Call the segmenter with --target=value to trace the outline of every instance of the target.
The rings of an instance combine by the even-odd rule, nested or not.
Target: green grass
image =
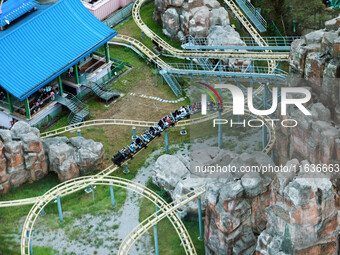
[[[169,220],[165,218],[157,224],[158,236],[159,249],[159,253],[165,255],[180,255],[184,254],[184,249],[180,244],[180,240],[175,230]],[[199,230],[198,221],[184,221],[183,222],[193,242],[196,249],[197,254],[204,254],[204,241],[198,240],[199,234]],[[155,210],[154,204],[147,200],[148,199],[143,198],[140,210],[140,214],[139,219],[141,221],[153,214]],[[147,187],[157,192],[161,191],[159,188],[150,182],[149,181]],[[153,228],[149,229],[149,233],[152,237],[154,243],[154,237]]]
[[[62,207],[64,214],[64,223],[59,223],[57,204],[51,203],[45,207],[46,215],[43,219],[43,224],[50,229],[64,228],[66,233],[72,237],[75,237],[75,233],[69,227],[76,218],[79,218],[85,214],[97,215],[104,214],[113,210],[116,211],[124,204],[126,197],[126,191],[121,188],[115,188],[115,198],[117,206],[111,209],[110,192],[108,186],[101,186],[97,185],[95,192],[95,204],[93,204],[92,193],[87,194],[82,190],[66,197],[61,198]],[[5,254],[19,254],[19,245],[11,240],[10,234],[20,234],[22,226],[18,221],[27,215],[32,205],[27,206],[0,208],[0,250]],[[43,194],[50,189],[59,184],[57,176],[53,174],[50,174],[38,182],[25,184],[18,188],[12,189],[9,194],[1,198],[1,200],[13,200],[38,196]],[[107,164],[110,164],[110,157],[116,151],[127,143],[131,138],[131,127],[127,127],[126,132],[121,133],[121,139],[114,143],[110,142],[105,129],[101,127],[94,127],[81,130],[83,136],[103,143],[106,155]],[[147,149],[139,153],[128,165],[130,172],[129,174],[124,174],[121,169],[113,174],[131,180],[136,176],[137,172],[143,165],[151,153],[163,147],[164,148],[164,136],[163,136],[152,141],[149,145]],[[170,144],[181,144],[189,142],[190,135],[180,136],[178,127],[168,130]],[[76,133],[66,133],[67,138],[77,135]],[[109,127],[110,133],[115,127]],[[165,148],[161,151],[165,154]]]
[[[52,251],[54,250],[50,247],[33,247],[33,251],[34,255],[51,255],[56,254]]]
[[[152,4],[145,5],[145,6],[141,8],[141,10],[140,14],[142,19],[147,26],[156,34],[169,44],[174,47],[180,49],[181,47],[181,42],[179,41],[170,40],[169,38],[164,35],[162,29],[163,29],[161,24],[157,23],[153,20],[153,14],[155,7],[155,2],[150,3]]]
[[[95,203],[93,205],[92,194],[87,194],[82,190],[66,197],[61,198],[62,207],[64,214],[64,222],[59,224],[58,211],[55,203],[51,203],[45,207],[46,215],[43,219],[42,224],[50,229],[64,228],[66,233],[72,238],[75,238],[77,231],[67,227],[76,219],[85,214],[99,215],[114,210],[118,210],[123,204],[126,198],[126,191],[120,188],[115,188],[115,198],[117,206],[115,208],[111,208],[109,187],[97,185],[95,192]],[[136,86],[142,86],[145,80],[155,83],[155,75],[151,65],[148,65],[145,60],[137,55],[132,51],[123,47],[115,46],[110,48],[110,53],[112,57],[123,60],[128,64],[132,65],[132,69],[123,74],[120,79],[113,83],[113,87],[119,89],[124,93],[131,91]],[[18,222],[27,215],[32,205],[18,207],[0,208],[0,250],[4,254],[19,254],[20,249],[18,244],[12,240],[11,234],[20,234],[22,225]],[[82,137],[103,143],[106,156],[105,160],[106,165],[111,164],[110,157],[118,150],[127,144],[131,137],[131,127],[127,127],[125,130],[121,131],[119,139],[112,141],[110,137],[110,132],[115,132],[115,127],[94,127],[81,130]],[[38,196],[42,195],[50,189],[59,184],[58,177],[51,173],[43,179],[37,182],[25,184],[18,188],[13,189],[4,197],[0,197],[0,200],[13,200]],[[128,165],[130,172],[129,174],[123,174],[121,169],[113,175],[130,179],[134,178],[139,168],[144,164],[147,157],[154,151],[164,146],[164,135],[151,143],[148,148],[137,155]],[[92,118],[110,109],[105,107],[105,103],[95,97],[91,97],[85,103],[90,107]],[[120,31],[123,29],[128,31],[130,36],[141,39],[142,33],[131,18],[116,30]],[[170,144],[182,144],[189,141],[189,135],[185,136],[180,136],[178,128],[168,130]],[[160,26],[153,23],[151,16],[154,5],[150,5],[142,8],[142,14],[143,18],[151,28],[157,30],[154,26]],[[159,84],[157,90],[167,99],[171,100],[176,99],[168,85],[161,85],[161,78],[158,74],[158,80]],[[34,247],[34,254],[53,254],[53,249],[46,247]],[[59,128],[68,125],[67,119],[68,112],[51,129]],[[152,41],[146,38],[143,42],[149,47],[153,47]],[[70,137],[76,136],[77,132],[63,134],[63,136]],[[165,38],[163,38],[173,45],[177,45]],[[157,27],[159,32],[161,28]],[[136,131],[141,132],[142,129]]]

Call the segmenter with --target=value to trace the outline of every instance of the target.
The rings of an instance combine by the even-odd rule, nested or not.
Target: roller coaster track
[[[205,188],[206,187],[202,186],[186,194],[178,199],[174,201],[170,204],[168,204],[166,210],[163,210],[163,212],[156,212],[147,218],[140,224],[132,230],[129,234],[122,242],[118,251],[118,255],[127,255],[137,240],[147,231],[161,220],[171,213],[176,211],[176,210],[190,201],[196,198],[205,193]],[[182,239],[182,244],[185,245],[185,240]]]
[[[217,50],[213,51],[185,51],[177,49],[173,47],[166,42],[150,29],[147,26],[143,21],[140,14],[140,10],[142,6],[146,0],[136,0],[133,7],[132,12],[133,17],[135,22],[144,33],[146,35],[153,41],[165,50],[170,53],[176,56],[185,57],[192,57],[215,58],[236,58],[259,59],[269,59],[269,67],[274,68],[276,64],[274,59],[286,59],[289,57],[289,53],[272,52],[268,50],[264,52],[259,52],[255,53],[247,52],[240,53],[240,52],[221,51]],[[246,17],[237,6],[233,0],[224,0],[225,2],[249,33],[252,36],[259,46],[263,47],[267,47],[269,46],[265,40],[261,36]]]
[[[176,209],[205,192],[204,187],[194,191],[194,195],[186,194],[182,199],[174,201],[171,205],[168,204],[155,194],[143,186],[121,178],[107,176],[119,168],[112,165],[96,175],[87,177],[82,177],[65,182],[56,186],[42,196],[31,198],[12,201],[6,201],[0,202],[0,207],[34,204],[26,219],[22,233],[21,244],[21,254],[30,254],[29,245],[34,224],[39,214],[46,205],[58,196],[62,197],[73,193],[93,184],[104,185],[111,185],[125,188],[141,194],[159,207],[160,211],[152,215],[138,226],[126,237],[120,247],[119,254],[127,254],[136,240],[152,226],[165,217],[168,217],[175,228],[183,244],[186,254],[196,254],[193,244],[183,224],[175,212]],[[269,65],[272,69],[276,68],[274,59],[288,59],[288,53],[275,53],[268,51],[255,53],[251,52],[205,51],[184,51],[173,48],[148,28],[142,20],[139,14],[140,9],[145,0],[137,0],[134,5],[133,12],[133,16],[137,25],[142,29],[142,31],[165,50],[175,56],[185,57],[210,58],[231,58],[264,59],[268,60]],[[58,135],[67,132],[91,126],[116,125],[147,127],[154,124],[153,122],[114,119],[107,120],[92,120],[72,125],[41,134],[41,138],[46,138]],[[174,69],[162,60],[148,48],[137,40],[131,37],[119,35],[114,40],[134,45],[153,62],[162,69]],[[226,3],[254,39],[259,45],[264,47],[268,46],[256,30],[238,8],[232,0],[225,0]],[[269,139],[267,144],[263,151],[268,154],[273,147],[275,142],[275,126],[264,117],[254,116],[249,112],[245,113],[254,118],[262,120],[269,131]],[[217,117],[217,113],[206,116],[182,121],[176,126],[185,126],[200,123]],[[226,106],[224,114],[232,111],[232,106]],[[263,88],[260,88],[255,92],[260,94]]]
[[[165,50],[175,56],[181,57],[194,58],[218,58],[216,59],[227,58],[249,59],[258,60],[265,60],[269,59],[284,60],[288,59],[290,53],[284,52],[242,52],[221,50],[211,51],[185,51],[174,48],[156,35],[159,40],[159,45]],[[143,45],[140,49],[145,48],[145,50],[152,51],[140,42],[136,39],[125,35],[119,34],[112,39],[112,41],[122,41],[127,43]],[[144,50],[141,51],[144,53]]]
[[[267,43],[258,32],[247,18],[241,11],[233,0],[224,0],[224,1],[235,15],[237,19],[238,19],[258,45],[261,47],[270,47]],[[268,60],[268,65],[271,70],[275,69],[276,63],[274,60],[270,60],[269,62]],[[267,50],[264,52],[272,52],[271,50]]]
[[[161,218],[168,217],[175,229],[182,242],[186,254],[194,255],[197,254],[191,239],[185,227],[173,208],[177,209],[180,206],[206,191],[203,187],[202,187],[195,192],[194,196],[186,196],[186,198],[177,205],[172,207],[161,198],[161,197],[151,190],[142,185],[132,181],[117,177],[95,175],[97,176],[91,176],[76,178],[60,184],[51,189],[38,199],[31,209],[25,220],[22,232],[21,241],[21,255],[30,254],[29,245],[31,241],[31,235],[35,223],[38,217],[45,206],[59,196],[66,196],[83,189],[84,187],[92,185],[102,185],[120,187],[131,191],[141,195],[153,203],[159,208]]]
[[[167,73],[170,73],[187,76],[212,76],[245,77],[252,77],[273,79],[285,79],[285,73],[283,72],[281,73],[270,65],[270,68],[257,68],[252,71],[248,71],[244,72],[241,67],[239,69],[232,71],[220,71],[208,70],[200,69],[200,65],[186,64],[181,64],[180,66],[176,66],[170,65],[166,63],[152,51],[142,43],[136,39],[125,35],[118,35],[113,38],[109,44],[113,44],[131,48],[133,50],[138,54],[144,54],[148,59],[151,62]],[[275,65],[275,60],[272,64]],[[270,60],[268,63],[272,63]]]
[[[68,132],[76,131],[79,129],[87,128],[95,126],[108,126],[115,125],[122,126],[149,127],[156,122],[144,121],[133,120],[115,119],[99,119],[97,120],[92,120],[86,121],[79,123],[66,126],[50,131],[41,134],[40,138],[48,138],[56,136],[61,135]],[[263,152],[268,154],[274,146],[276,138],[276,133],[275,126],[272,126],[271,122],[265,117],[252,115],[249,111],[244,111],[247,115],[256,119],[261,119],[264,123],[267,128],[269,137],[268,138],[268,142],[263,151]],[[176,126],[181,127],[202,123],[206,121],[214,119],[218,117],[218,113],[209,114],[209,115],[179,121]],[[33,197],[31,198],[21,199],[17,200],[5,201],[0,201],[0,207],[10,207],[34,204],[41,197]],[[97,174],[101,176],[106,176],[117,170],[119,168],[112,165]],[[224,108],[224,115],[232,112],[232,106],[227,104]],[[258,89],[255,93],[259,93],[262,89]]]
[[[112,165],[97,175],[93,176],[76,178],[58,185],[53,188],[40,197],[11,201],[7,201],[1,202],[0,207],[20,205],[25,205],[35,203],[25,221],[22,233],[21,244],[21,254],[30,254],[29,245],[34,224],[40,213],[46,205],[58,196],[62,197],[71,194],[80,190],[87,186],[95,184],[100,185],[111,185],[126,188],[142,195],[158,206],[162,212],[158,215],[152,215],[153,219],[148,218],[147,220],[142,222],[143,226],[139,225],[134,232],[130,234],[121,247],[119,254],[126,254],[139,237],[139,236],[156,223],[167,216],[174,227],[183,244],[186,254],[197,254],[185,227],[175,212],[175,210],[205,192],[205,188],[200,188],[195,191],[195,195],[191,196],[192,193],[187,194],[181,199],[172,203],[177,205],[171,207],[153,192],[141,185],[121,178],[107,176],[119,168]],[[108,122],[108,120],[98,120],[89,124],[84,122],[79,125],[71,125],[51,134],[43,132],[42,137],[51,137],[62,133],[71,131],[72,129],[88,127],[91,125],[124,125],[128,126],[137,125],[141,127],[146,127],[154,122],[130,121],[122,120],[118,121]],[[258,119],[261,118],[264,122],[269,131],[269,141],[263,152],[268,153],[272,148],[275,142],[275,127],[263,117],[256,116],[247,112],[247,115]],[[197,124],[216,117],[216,113],[210,115],[188,120],[181,121],[177,126],[186,126],[192,124]],[[232,106],[226,106],[224,114],[232,111]],[[140,190],[138,191],[134,190],[133,188]],[[137,232],[138,236],[135,235]]]

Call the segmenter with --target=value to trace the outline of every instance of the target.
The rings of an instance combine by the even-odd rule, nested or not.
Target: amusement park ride
[[[205,187],[200,187],[170,204],[167,203],[154,192],[139,184],[122,178],[108,176],[132,159],[134,155],[147,147],[148,143],[163,132],[167,134],[167,129],[171,126],[183,126],[203,122],[213,117],[211,115],[189,119],[190,115],[198,111],[200,107],[195,104],[177,110],[161,119],[156,123],[148,121],[139,121],[112,119],[108,120],[91,120],[71,125],[41,134],[41,138],[51,137],[90,126],[116,125],[135,126],[147,128],[140,136],[134,135],[132,143],[116,153],[112,158],[113,164],[97,175],[77,178],[60,184],[39,197],[10,201],[0,201],[0,207],[20,206],[30,204],[34,204],[25,221],[21,238],[21,254],[33,254],[31,242],[34,223],[49,202],[57,200],[60,220],[62,222],[62,215],[60,198],[69,195],[92,185],[105,185],[110,186],[112,203],[114,206],[113,186],[125,188],[145,197],[156,205],[157,211],[133,230],[127,238],[122,243],[118,254],[128,254],[131,247],[140,236],[162,219],[166,217],[170,220],[180,238],[182,244],[186,254],[197,254],[191,239],[176,212],[179,207],[196,198],[200,207],[200,195],[205,192]],[[232,51],[232,49],[209,46],[204,43],[204,38],[196,41],[192,40],[184,45],[185,50],[176,49],[167,43],[150,29],[143,21],[140,15],[140,10],[145,0],[136,0],[133,5],[132,15],[136,23],[142,31],[143,36],[147,36],[165,52],[176,57],[189,59],[190,63],[186,64],[168,64],[137,39],[123,35],[119,35],[109,42],[109,45],[118,45],[127,47],[144,56],[155,65],[164,79],[176,95],[183,93],[177,81],[178,77],[216,77],[220,79],[224,77],[236,79],[240,77],[265,79],[269,81],[285,80],[287,74],[280,69],[280,61],[287,61],[289,54],[290,44],[294,38],[283,38],[284,44],[277,43],[275,39],[262,37],[258,31],[240,9],[234,0],[224,0],[225,3],[243,25],[250,35],[254,45],[246,46],[248,51]],[[25,1],[30,3],[21,11],[6,10],[3,14],[1,8],[4,0],[0,2],[0,30],[11,22],[11,15],[17,17],[35,8],[34,1]],[[270,153],[275,143],[275,128],[268,125],[263,130],[263,152]],[[222,64],[222,58],[251,59],[249,66],[240,68]],[[258,98],[269,91],[267,85],[261,85],[254,93]],[[327,0],[326,5],[333,8],[340,8],[340,0]],[[267,67],[257,67],[254,63],[265,59]],[[232,107],[228,105],[223,105],[223,112],[231,112]],[[262,100],[264,109],[269,101],[266,97]],[[215,116],[222,111],[222,106],[220,106]],[[202,226],[200,221],[200,231],[202,236]],[[192,59],[199,59],[195,63]],[[217,59],[216,63],[210,60]],[[255,118],[258,116],[250,115]]]

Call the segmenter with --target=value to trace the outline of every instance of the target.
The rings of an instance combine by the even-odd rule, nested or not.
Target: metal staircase
[[[164,79],[168,84],[176,96],[182,95],[182,90],[181,86],[178,82],[176,78],[167,72],[166,70],[162,69],[161,71],[160,69],[160,73]]]
[[[115,93],[112,89],[109,89],[105,88],[97,83],[93,82],[88,82],[85,86],[92,90],[97,96],[106,101],[106,105],[110,99],[117,97],[119,97],[119,94]]]
[[[255,26],[259,32],[265,32],[267,29],[267,24],[266,20],[262,17],[258,9],[257,9],[247,0],[236,0],[236,1],[239,6],[252,22]]]
[[[209,71],[213,70],[214,68],[214,66],[212,62],[207,58],[198,58],[197,60],[200,65],[201,65],[204,70]]]
[[[65,97],[58,95],[56,97],[56,101],[68,108],[71,112],[71,113],[68,118],[69,124],[75,124],[84,121],[86,117],[90,117],[90,113],[89,106],[85,104],[84,104],[76,97],[70,94],[66,94],[68,95]]]

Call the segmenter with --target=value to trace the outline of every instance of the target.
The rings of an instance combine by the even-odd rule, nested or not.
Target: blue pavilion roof
[[[91,53],[115,36],[117,32],[109,28],[90,13],[83,5],[80,0],[62,0],[55,4],[50,6],[38,6],[38,10],[32,13],[26,14],[4,31],[0,31],[0,86],[18,99],[23,100],[67,70],[78,62],[87,55]]]
[[[0,15],[0,27],[3,27],[10,24],[10,23],[26,13],[37,7],[39,3],[33,0],[7,0],[7,1],[3,3],[1,10],[2,12]]]

